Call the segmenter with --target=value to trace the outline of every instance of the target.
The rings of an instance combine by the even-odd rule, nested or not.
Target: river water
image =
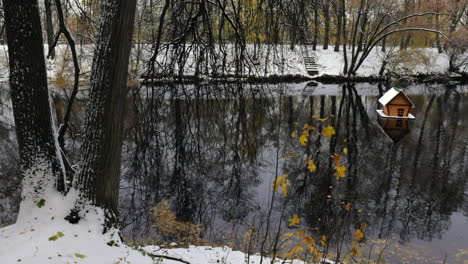
[[[299,225],[315,238],[325,236],[333,244],[351,245],[354,231],[364,222],[367,226],[364,230],[365,238],[359,246],[364,254],[376,255],[386,245],[382,256],[391,263],[443,263],[467,263],[468,256],[468,86],[411,85],[402,89],[416,106],[412,110],[415,120],[387,124],[377,117],[378,99],[387,88],[376,84],[318,84],[314,83],[257,85],[231,83],[211,85],[174,85],[140,88],[129,92],[123,155],[121,190],[121,217],[124,235],[131,241],[149,241],[157,236],[152,227],[151,207],[167,199],[178,219],[203,225],[203,238],[214,243],[232,243],[242,250],[247,230],[254,230],[270,244],[278,230],[280,234],[297,230],[284,224],[296,213],[301,220]],[[19,180],[16,166],[17,158],[14,131],[7,87],[1,87],[0,107],[0,227],[14,222],[19,200]],[[73,162],[78,160],[85,104],[86,89],[82,89],[74,108],[72,136],[68,137],[67,150]],[[55,89],[52,98],[58,119],[64,115],[67,95],[60,89]],[[273,179],[287,173],[289,182],[287,195],[272,189]],[[312,127],[308,144],[304,148],[292,134],[302,135],[305,125]],[[335,175],[337,154],[346,170],[345,177],[338,179]],[[304,162],[309,156],[317,166],[316,172],[310,172]],[[320,132],[331,125],[337,133],[330,139]]]

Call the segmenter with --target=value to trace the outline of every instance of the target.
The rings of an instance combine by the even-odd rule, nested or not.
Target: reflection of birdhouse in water
[[[407,119],[400,119],[384,118],[380,118],[379,117],[378,122],[380,126],[388,137],[394,142],[396,143],[410,132],[409,125],[409,120]]]
[[[379,100],[383,107],[383,109],[378,109],[377,111],[380,116],[384,118],[412,119],[416,118],[410,113],[410,112],[414,105],[410,99],[399,89],[392,88],[386,92]]]

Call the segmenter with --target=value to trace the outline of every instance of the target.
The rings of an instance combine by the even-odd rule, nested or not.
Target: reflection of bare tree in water
[[[162,87],[157,92],[144,96],[134,95],[135,125],[128,132],[128,169],[125,177],[128,187],[128,195],[122,195],[127,200],[122,204],[128,204],[127,213],[143,210],[140,215],[129,213],[124,221],[132,232],[137,232],[140,227],[148,227],[150,218],[147,209],[163,199],[168,199],[179,220],[201,223],[208,227],[213,220],[220,217],[228,221],[242,221],[253,209],[252,190],[258,183],[258,159],[259,149],[265,141],[262,129],[265,127],[265,115],[269,102],[264,96],[252,94],[240,85],[234,84],[220,88],[215,86],[205,85],[187,89],[182,86]]]
[[[19,189],[20,191],[21,181],[18,166],[19,162],[16,140],[10,135],[15,133],[12,126],[0,122],[0,196],[0,227],[14,223],[16,219],[16,213],[19,209],[19,204],[21,200]]]
[[[299,96],[281,97],[267,93],[267,86],[251,87],[245,84],[201,85],[190,87],[170,84],[161,86],[151,85],[133,90],[129,100],[124,161],[121,202],[121,215],[125,233],[137,240],[151,234],[149,209],[164,199],[169,200],[172,209],[180,220],[202,223],[207,229],[206,237],[216,240],[217,230],[213,230],[220,221],[234,231],[233,239],[238,238],[255,213],[255,228],[259,235],[263,232],[266,208],[256,199],[265,189],[256,188],[259,183],[271,177],[265,167],[277,162],[273,157],[277,147],[285,154],[292,153],[296,155],[281,162],[281,171],[289,174],[292,185],[287,200],[277,199],[271,221],[278,223],[279,211],[286,209],[285,217],[295,213],[303,217],[314,233],[327,236],[333,241],[342,241],[358,223],[364,221],[370,223],[366,235],[383,238],[396,234],[404,242],[413,238],[430,239],[440,236],[447,229],[451,214],[461,208],[466,184],[468,135],[466,136],[467,118],[462,114],[467,112],[466,96],[453,89],[439,95],[419,95],[412,98],[418,105],[415,115],[419,117],[411,126],[413,131],[398,143],[389,142],[378,126],[372,109],[366,109],[378,98],[361,96],[353,85],[345,84],[341,86],[341,95]],[[289,135],[297,129],[296,122],[313,124],[318,132],[327,125],[335,126],[336,134],[331,140],[319,135],[307,148],[303,148]],[[331,156],[334,152],[340,154],[348,169],[346,178],[335,180]],[[305,155],[312,156],[317,166],[316,173],[310,173],[302,160]],[[0,159],[2,170],[15,161]],[[322,123],[313,118],[314,114],[319,118],[335,115]],[[0,195],[9,193],[9,189],[0,184]],[[342,207],[349,202],[353,209],[347,213]],[[270,232],[278,232],[277,224],[271,226]],[[5,180],[5,173],[0,176],[0,181]],[[9,145],[1,143],[2,149]],[[342,152],[346,146],[348,154]]]
[[[397,144],[386,141],[376,122],[371,122],[363,104],[363,100],[352,85],[344,85],[336,114],[335,127],[337,131],[335,138],[326,145],[319,143],[313,145],[318,172],[311,175],[304,175],[304,179],[311,179],[306,186],[301,181],[295,182],[294,204],[307,200],[303,206],[308,225],[319,234],[338,240],[347,232],[355,228],[354,224],[361,222],[370,222],[369,234],[384,238],[397,234],[404,241],[408,241],[412,238],[429,239],[441,236],[448,227],[451,214],[461,208],[466,181],[462,175],[467,174],[464,164],[467,143],[466,128],[461,124],[466,121],[462,117],[464,98],[456,90],[448,91],[443,95],[419,96],[420,119],[413,122],[420,122],[415,132],[406,136],[405,140]],[[339,153],[346,159],[348,168],[346,179],[336,181],[330,169],[330,156],[334,153]],[[319,110],[323,118],[324,102],[328,102],[329,113],[333,113],[335,100],[332,95],[325,99],[321,96]],[[290,172],[297,171],[306,174],[311,174],[304,170],[303,164],[289,163],[284,168]],[[355,210],[351,210],[349,218],[345,218],[344,204],[350,202]],[[343,147],[348,148],[348,156],[340,153]],[[355,212],[362,209],[362,213]]]

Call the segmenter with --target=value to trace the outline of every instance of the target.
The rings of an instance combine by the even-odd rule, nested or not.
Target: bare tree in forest
[[[381,0],[377,1],[361,0],[358,7],[353,9],[348,26],[344,15],[342,16],[343,20],[344,42],[350,46],[350,50],[349,59],[346,48],[342,51],[345,59],[344,73],[350,76],[354,76],[359,68],[377,44],[391,35],[398,33],[403,33],[415,31],[423,31],[435,33],[440,33],[439,31],[431,28],[406,25],[405,21],[413,18],[430,16],[439,14],[434,12],[412,13],[402,17],[395,13],[396,8],[398,5],[398,1],[387,1]],[[345,32],[348,27],[350,32]],[[341,2],[344,6],[345,1]]]
[[[51,113],[48,90],[45,61],[43,50],[42,32],[37,1],[25,0],[3,0],[5,19],[5,25],[9,49],[10,81],[11,94],[19,149],[21,173],[23,177],[23,198],[37,199],[44,193],[55,189],[62,192],[66,191],[63,165],[55,135],[55,128]]]

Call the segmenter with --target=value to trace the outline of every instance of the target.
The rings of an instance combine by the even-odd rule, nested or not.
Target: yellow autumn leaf
[[[293,153],[289,153],[289,157],[291,157],[291,158],[295,156],[295,154]]]
[[[299,126],[299,122],[293,122],[294,127],[295,126]]]
[[[364,237],[364,236],[363,232],[359,229],[355,231],[354,234],[355,240],[359,241],[360,240]]]
[[[368,227],[368,224],[364,222],[363,221],[360,225],[362,231],[363,230]]]
[[[341,158],[341,156],[340,155],[335,153],[335,154],[332,155],[334,162],[336,165],[339,165]]]
[[[324,235],[322,235],[320,240],[320,244],[324,247],[327,243],[327,237]]]
[[[346,156],[348,153],[348,148],[344,147],[346,148],[343,148],[343,152]]]
[[[283,189],[284,182],[286,179],[287,183],[288,184],[289,184],[289,180],[287,180],[288,175],[287,174],[283,174],[282,176],[276,178],[276,180],[274,182],[272,187],[274,191],[278,191],[280,184],[282,187]]]
[[[346,167],[342,165],[338,165],[337,167],[336,165],[336,170],[334,176],[336,176],[337,179],[340,179],[346,176]]]
[[[322,129],[322,134],[328,138],[330,138],[334,135],[336,134],[335,129],[331,126],[329,126]]]
[[[282,236],[291,237],[292,237],[296,234],[292,233],[286,233]]]
[[[282,187],[283,196],[286,197],[288,193],[287,188],[290,183],[290,181],[288,179],[284,178],[282,182],[281,188]]]
[[[275,180],[272,186],[273,190],[276,191],[277,191],[280,183],[278,180],[279,178]]]
[[[297,235],[305,235],[307,232],[307,230],[305,229],[298,229],[296,232]]]
[[[315,114],[311,117],[314,118],[318,118],[318,114]]]
[[[300,144],[303,146],[307,146],[308,139],[305,135],[301,135],[301,137],[299,139]]]
[[[296,138],[297,136],[297,131],[294,131],[291,135],[292,138]]]
[[[308,170],[313,173],[314,172],[315,172],[317,168],[316,165],[313,160],[309,160],[308,163]]]
[[[289,226],[293,226],[300,223],[300,219],[297,214],[294,214],[292,218],[289,219]]]
[[[348,211],[350,211],[351,207],[351,204],[349,203],[348,202],[345,206],[345,210]]]
[[[361,252],[356,247],[352,247],[354,248],[351,248],[350,253],[351,256],[360,256],[361,254]]]
[[[306,130],[310,127],[309,126],[308,124],[304,124],[303,129]]]
[[[285,255],[287,258],[291,258],[296,254],[304,250],[301,246],[297,246],[293,248]]]
[[[325,117],[327,118],[319,118],[317,119],[321,122],[325,122],[324,121],[328,120],[329,117]]]
[[[288,156],[286,154],[282,154],[282,158],[286,158]]]
[[[303,242],[309,246],[310,247],[312,247],[314,244],[314,239],[310,236],[304,236],[303,238]]]
[[[304,131],[303,131],[302,135],[306,136],[308,138],[310,136],[310,132],[309,134],[308,130]]]

